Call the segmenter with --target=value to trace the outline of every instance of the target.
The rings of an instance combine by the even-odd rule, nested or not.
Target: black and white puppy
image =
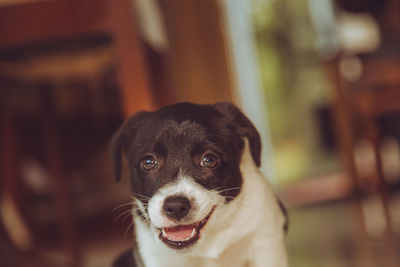
[[[136,245],[133,251],[118,260],[116,266],[174,267],[219,266],[244,266],[283,267],[287,266],[285,242],[286,215],[267,180],[259,171],[261,146],[259,134],[252,124],[239,109],[229,103],[219,103],[211,105],[200,105],[188,103],[181,103],[162,108],[154,112],[141,112],[131,117],[116,133],[111,143],[113,167],[117,181],[121,176],[121,158],[124,151],[130,169],[131,189],[135,197],[133,213],[135,229]]]

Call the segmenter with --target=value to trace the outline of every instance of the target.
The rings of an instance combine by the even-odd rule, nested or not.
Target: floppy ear
[[[132,141],[136,134],[136,130],[149,112],[139,112],[128,119],[117,131],[112,138],[110,145],[111,157],[112,167],[113,173],[117,182],[121,179],[122,171],[122,154],[128,145],[130,141]]]
[[[114,135],[112,139],[110,144],[111,158],[112,168],[115,179],[117,182],[121,179],[122,169],[122,156],[123,146],[125,142],[124,131],[125,125],[122,125],[117,131]]]
[[[254,126],[248,118],[235,106],[232,103],[226,102],[215,103],[214,105],[218,111],[224,115],[228,121],[228,123],[232,124],[234,128],[239,134],[243,138],[248,138],[250,146],[250,150],[253,160],[259,168],[261,164],[261,142],[260,137],[258,132]]]

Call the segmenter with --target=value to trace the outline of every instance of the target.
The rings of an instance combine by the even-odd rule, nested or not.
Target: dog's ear
[[[110,145],[111,157],[112,167],[113,173],[117,182],[121,179],[122,173],[122,155],[125,149],[128,145],[134,138],[137,130],[139,126],[144,120],[150,112],[139,112],[128,119],[117,131],[112,138]]]
[[[123,147],[126,142],[126,139],[124,135],[124,131],[125,125],[122,125],[117,131],[114,135],[112,139],[110,144],[111,158],[112,168],[115,179],[117,182],[121,179],[122,169],[122,157]]]
[[[235,106],[232,103],[226,102],[215,103],[214,106],[219,112],[224,115],[229,124],[233,126],[234,130],[237,131],[242,138],[247,138],[249,141],[251,154],[254,161],[258,167],[261,165],[261,142],[259,133],[249,119]]]

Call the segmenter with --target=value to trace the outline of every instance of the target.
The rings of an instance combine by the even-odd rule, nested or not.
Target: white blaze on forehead
[[[194,181],[192,177],[181,175],[180,174],[175,182],[161,187],[155,195],[149,200],[148,210],[150,219],[153,225],[158,228],[171,227],[177,224],[172,221],[166,216],[162,210],[164,202],[167,197],[177,195],[186,197],[190,200],[191,208],[187,216],[183,218],[180,224],[189,224],[200,221],[205,218],[214,206],[223,201],[223,198],[218,193],[206,189]]]

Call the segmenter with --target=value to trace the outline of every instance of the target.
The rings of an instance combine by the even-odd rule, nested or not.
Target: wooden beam
[[[111,27],[113,34],[118,70],[118,78],[122,91],[121,103],[123,107],[125,117],[128,117],[140,110],[152,110],[156,107],[149,80],[147,67],[143,54],[140,40],[139,40],[134,18],[133,10],[130,0],[111,0],[110,4],[112,27]]]
[[[209,1],[187,0],[169,0],[159,2],[162,6],[168,31],[170,43],[167,59],[169,66],[172,83],[174,90],[175,101],[187,101],[199,103],[210,103],[220,101],[232,101],[232,88],[230,68],[224,37],[225,32],[223,30],[221,11],[216,0]]]
[[[7,47],[26,43],[39,42],[44,40],[48,40],[64,38],[96,32],[107,31],[109,27],[109,16],[107,6],[107,0],[48,0],[17,5],[6,6],[0,8],[0,47]]]

